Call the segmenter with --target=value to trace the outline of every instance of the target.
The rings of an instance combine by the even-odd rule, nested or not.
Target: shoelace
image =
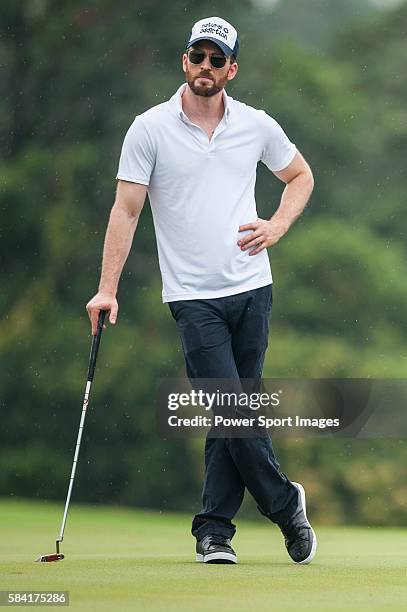
[[[289,526],[284,526],[286,527],[281,527],[281,531],[288,541],[296,540],[309,541],[309,533],[311,528],[307,526],[299,527],[300,528]]]
[[[227,544],[227,538],[224,536],[214,534],[216,535],[210,535],[210,543],[213,544],[217,544],[223,546],[229,546],[228,542]]]

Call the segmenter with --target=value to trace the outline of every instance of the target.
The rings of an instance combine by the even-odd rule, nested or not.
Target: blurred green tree
[[[236,24],[243,35],[239,74],[228,93],[275,116],[297,144],[314,169],[317,184],[308,212],[270,254],[275,278],[275,303],[266,376],[404,376],[406,365],[405,205],[405,167],[403,155],[407,137],[404,105],[407,83],[402,62],[407,5],[344,35],[322,53],[293,39],[266,37],[271,18],[247,0],[202,3],[177,0],[165,6],[157,0],[137,2],[26,0],[1,5],[0,191],[1,229],[0,412],[0,494],[61,498],[65,495],[80,412],[91,332],[84,306],[97,287],[105,227],[114,195],[114,177],[123,136],[135,114],[168,98],[183,79],[179,60],[191,23],[205,14],[223,14]],[[119,324],[104,334],[81,454],[75,499],[188,509],[199,504],[202,467],[201,440],[160,440],[155,431],[154,391],[158,378],[184,374],[183,362],[175,327],[167,309],[160,305],[160,283],[151,213],[146,205],[141,218],[133,250],[123,274],[119,295]],[[399,470],[406,453],[404,441],[377,441],[277,441],[286,472],[304,480],[315,494],[314,511],[321,521],[324,515],[318,500],[331,510],[331,520],[386,524],[405,522],[405,478]],[[260,214],[271,216],[283,187],[262,167],[256,189]]]

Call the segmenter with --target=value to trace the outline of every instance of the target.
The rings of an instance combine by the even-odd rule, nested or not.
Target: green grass
[[[176,514],[138,511],[116,508],[72,505],[62,549],[66,556],[65,560],[55,563],[33,563],[37,555],[53,552],[64,504],[2,500],[0,504],[0,590],[68,590],[70,594],[70,608],[76,610],[171,612],[218,610],[228,611],[295,610],[370,610],[407,610],[407,530],[378,528],[318,528],[319,549],[314,562],[308,566],[297,566],[291,563],[284,548],[282,537],[277,528],[265,520],[258,523],[238,521],[238,533],[233,541],[240,560],[237,566],[206,565],[194,563],[193,538],[189,535],[190,517]]]

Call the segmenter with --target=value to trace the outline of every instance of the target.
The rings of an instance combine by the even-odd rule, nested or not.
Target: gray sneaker
[[[230,539],[220,535],[215,534],[206,536],[201,540],[196,543],[196,561],[200,562],[218,564],[233,564],[237,563],[237,556],[230,544]]]
[[[297,564],[309,564],[313,559],[315,555],[317,547],[317,539],[315,533],[310,524],[307,518],[306,509],[305,490],[301,484],[293,482],[292,484],[297,488],[299,493],[298,498],[298,504],[294,513],[289,520],[279,526],[285,538],[285,544],[288,552],[293,561]]]

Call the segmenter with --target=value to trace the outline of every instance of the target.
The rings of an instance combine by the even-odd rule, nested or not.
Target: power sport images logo
[[[202,24],[199,34],[214,34],[227,40],[229,32],[228,28],[223,26],[220,24],[210,22],[206,22],[208,23]]]

